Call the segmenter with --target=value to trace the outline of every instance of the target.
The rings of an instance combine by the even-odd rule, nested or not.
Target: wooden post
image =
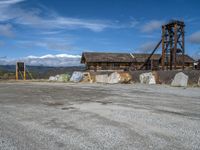
[[[185,56],[185,44],[184,31],[184,27],[181,28],[182,34],[182,70],[184,70],[185,63],[185,59],[184,61],[185,57],[184,54]]]
[[[20,79],[25,80],[26,80],[26,67],[24,62],[16,62],[16,80],[19,80],[19,72],[21,77]]]
[[[17,77],[19,77],[18,74],[18,63],[16,61],[16,80],[20,79]]]
[[[174,27],[174,44],[173,57],[173,61],[175,71],[176,69],[176,58],[177,48],[177,44],[178,40],[176,39],[178,39],[177,34],[177,24],[175,24]]]
[[[174,69],[172,68],[173,64],[173,57],[174,59],[173,54],[174,51],[173,46],[173,35],[174,37],[172,29],[168,29],[170,30],[169,33],[170,35],[169,36],[170,40],[169,38],[170,47],[170,51],[169,49],[170,53],[169,56],[170,54],[169,58],[170,58],[169,62],[170,66],[170,70]]]
[[[24,80],[26,80],[26,67],[24,62]]]
[[[161,59],[162,63],[161,61],[162,65],[162,70],[166,69],[165,68],[165,60],[166,56],[165,55],[166,51],[165,46],[165,28],[166,27],[162,26],[162,58]]]

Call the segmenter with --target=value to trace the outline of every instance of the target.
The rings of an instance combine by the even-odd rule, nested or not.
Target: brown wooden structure
[[[147,63],[144,62],[146,62],[149,57],[149,54],[141,53],[134,53],[133,56],[135,57],[136,61],[135,66],[136,70],[139,70],[143,65],[144,67],[144,69],[147,70],[159,70],[159,68],[161,56],[160,54],[153,54]],[[145,64],[145,67],[144,65]]]
[[[162,55],[160,54],[153,54],[150,58],[150,60],[149,58],[150,54],[133,54],[133,55],[136,59],[136,64],[135,62],[136,67],[135,68],[139,69],[138,70],[142,67],[144,68],[142,69],[149,70],[157,70],[162,69]],[[191,69],[195,66],[194,65],[195,60],[191,57],[188,55],[184,55],[184,65],[186,69]],[[182,69],[182,56],[181,54],[177,54],[176,57],[176,69]],[[165,64],[170,61],[170,57],[168,55],[168,60],[165,60]],[[148,58],[149,60],[147,61]],[[145,63],[145,67],[144,65]]]
[[[200,58],[199,60],[195,62],[195,64],[194,69],[199,70],[200,70]]]
[[[184,29],[185,25],[184,22],[175,20],[174,20],[170,22],[169,23],[162,26],[162,69],[167,69],[173,70],[171,69],[176,69],[177,65],[177,55],[182,56],[182,58],[178,61],[181,61],[182,65],[182,69],[184,69],[184,55],[185,51],[184,36]]]
[[[145,70],[158,70],[162,68],[161,59],[162,61],[162,55],[160,54],[154,54],[149,58],[150,54],[138,53],[132,53],[134,54],[126,53],[100,53],[90,52],[86,52],[82,54],[81,63],[85,64],[87,70],[99,71],[102,70],[138,70],[143,66]],[[184,55],[185,67],[189,68],[193,68],[194,59],[187,55]],[[182,67],[182,55],[177,55],[176,57],[177,65],[177,69],[181,69]],[[144,66],[144,63],[145,64],[147,65]],[[149,61],[146,60],[150,59],[149,60]]]
[[[26,70],[25,63],[23,62],[16,62],[16,80],[23,79],[21,80],[26,80]]]
[[[83,53],[82,54],[81,63],[86,64],[86,69],[89,70],[95,70],[93,71],[100,70],[129,70],[132,68],[133,70],[135,60],[131,53],[105,53],[89,52],[85,52]]]
[[[168,70],[168,69],[172,70],[173,69],[177,69],[177,57],[179,57],[179,62],[181,61],[182,65],[182,69],[184,69],[185,63],[185,59],[184,61],[185,56],[185,52],[184,35],[184,29],[185,25],[184,22],[176,20],[172,20],[174,21],[170,21],[169,23],[162,26],[162,37],[152,52],[149,56],[145,63],[142,65],[140,69],[142,70],[149,62],[154,54],[161,44],[162,42],[162,55],[161,62],[163,71],[164,70]],[[181,55],[181,59],[180,58]]]

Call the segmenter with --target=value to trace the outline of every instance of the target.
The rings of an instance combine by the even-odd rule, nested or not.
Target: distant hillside
[[[64,73],[71,74],[75,71],[84,71],[85,69],[85,67],[84,66],[80,66],[64,67],[54,67],[38,66],[26,66],[27,70],[30,72],[34,79],[48,79],[50,75],[51,76],[54,76],[58,74],[62,74]],[[5,78],[15,78],[14,73],[15,75],[15,65],[0,65],[0,79]]]
[[[15,71],[15,65],[0,65],[0,71],[4,71],[13,72]]]

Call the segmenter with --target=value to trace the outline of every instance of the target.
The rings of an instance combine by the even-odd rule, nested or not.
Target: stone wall
[[[176,74],[176,73],[181,72],[182,72],[189,76],[188,84],[191,85],[196,85],[198,82],[198,80],[200,76],[200,70],[189,70],[179,71],[175,70],[169,71],[164,71],[160,70],[158,71],[157,71],[159,78],[160,82],[164,84],[171,84],[171,83],[173,79]],[[148,72],[152,72],[149,70],[150,71],[144,70],[140,70],[142,71],[133,71],[131,72],[132,78],[134,82],[138,82],[138,83],[140,82],[139,77],[140,74]]]

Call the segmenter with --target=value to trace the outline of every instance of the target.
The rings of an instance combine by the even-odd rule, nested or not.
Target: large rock
[[[180,72],[176,74],[171,84],[171,86],[175,86],[186,87],[188,83],[188,76],[183,73],[184,72]]]
[[[57,81],[62,82],[68,82],[70,78],[70,75],[66,74],[61,74],[61,76],[60,74],[57,80]]]
[[[132,77],[130,73],[129,73],[124,72],[120,73],[120,78],[121,76],[120,82],[123,83],[130,83],[132,81]]]
[[[60,76],[61,75],[56,75],[55,77],[58,81],[58,79]]]
[[[129,73],[121,72],[123,73],[115,72],[111,74],[110,75],[108,78],[108,83],[112,84],[119,83],[130,83],[131,79],[132,79],[130,74]]]
[[[87,84],[87,82],[92,83],[94,82],[94,79],[92,77],[90,72],[83,72],[83,78],[82,82],[86,82]]]
[[[200,85],[200,78],[199,76],[198,85],[199,87]]]
[[[104,74],[102,75],[96,75],[95,78],[96,82],[99,83],[108,83],[108,74]]]
[[[53,76],[50,76],[49,79],[49,81],[57,81],[57,78]]]
[[[110,74],[108,78],[108,83],[112,84],[119,83],[120,83],[120,74],[116,72],[113,72],[115,73]]]
[[[140,77],[140,83],[147,84],[156,84],[156,80],[155,77],[152,72],[148,72],[150,73],[144,73],[140,74],[139,79]]]
[[[49,81],[58,81],[58,80],[60,76],[61,75],[57,75],[55,76],[51,76],[49,77]]]
[[[76,71],[74,72],[73,73],[70,79],[71,82],[79,82],[83,80],[83,73],[81,72]]]
[[[60,74],[62,75],[51,76],[49,77],[49,81],[61,82],[65,82],[69,81],[70,77],[68,74]]]

